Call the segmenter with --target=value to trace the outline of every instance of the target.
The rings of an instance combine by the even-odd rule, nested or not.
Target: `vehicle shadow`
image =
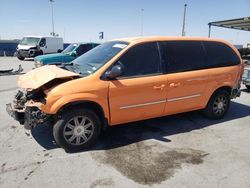
[[[246,93],[250,93],[250,90],[246,89],[241,89],[241,91]]]
[[[250,106],[242,104],[236,102],[232,102],[230,109],[228,113],[224,119],[220,120],[210,120],[204,117],[197,111],[180,114],[158,118],[137,122],[126,124],[119,126],[112,127],[103,132],[96,144],[86,151],[100,150],[104,150],[111,149],[124,146],[146,140],[151,139],[158,140],[164,142],[172,142],[168,137],[169,136],[192,131],[215,125],[219,125],[221,123],[245,117],[250,115]],[[31,131],[32,135],[37,142],[43,147],[48,150],[58,148],[54,140],[52,132],[52,126],[47,126],[39,125]]]

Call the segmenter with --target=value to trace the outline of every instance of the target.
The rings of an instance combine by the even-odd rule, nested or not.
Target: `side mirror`
[[[109,79],[113,79],[117,78],[117,77],[122,75],[123,71],[122,70],[122,66],[120,65],[116,65],[112,67],[110,71],[108,71],[105,73],[105,77]]]

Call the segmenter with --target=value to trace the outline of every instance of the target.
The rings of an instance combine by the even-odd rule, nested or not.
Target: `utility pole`
[[[144,14],[143,16],[144,10],[142,7],[141,12],[141,36],[143,36],[143,20],[144,22],[143,18]]]
[[[187,4],[184,5],[184,10],[183,23],[182,32],[182,36],[185,36],[185,23],[186,19],[185,21],[186,17],[186,10]]]
[[[211,23],[208,24],[209,26],[208,38],[210,38],[211,34]]]
[[[54,27],[54,19],[53,6],[54,0],[49,0],[51,5],[52,19],[52,31],[51,35],[54,36],[55,36]]]

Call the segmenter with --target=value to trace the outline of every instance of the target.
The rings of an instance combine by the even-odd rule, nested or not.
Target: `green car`
[[[74,43],[72,44],[71,44],[65,49],[60,53],[51,54],[43,55],[38,56],[34,58],[36,68],[40,67],[44,65],[53,64],[60,64],[70,62],[90,50],[99,45],[98,43]]]

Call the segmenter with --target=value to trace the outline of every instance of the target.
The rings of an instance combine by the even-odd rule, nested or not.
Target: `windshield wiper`
[[[70,66],[74,64],[71,62],[69,63],[62,63],[58,64],[59,69],[60,68],[64,68],[68,70],[66,67],[66,66]]]
[[[74,73],[82,74],[79,68],[79,65],[75,64],[72,62],[68,63],[63,63],[59,66],[57,67],[65,69],[69,71],[76,72]]]
[[[89,63],[87,63],[85,64],[91,67],[96,69],[97,68],[93,65]]]

